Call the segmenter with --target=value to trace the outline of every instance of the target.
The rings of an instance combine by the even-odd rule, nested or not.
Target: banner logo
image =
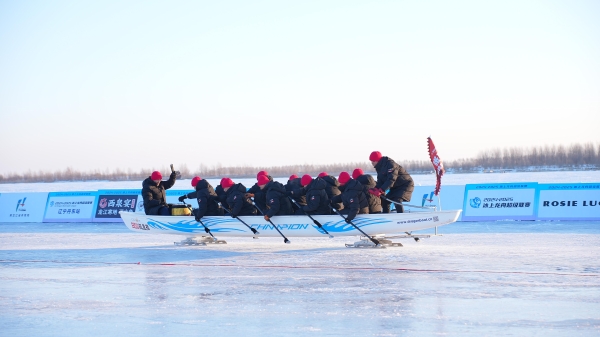
[[[432,203],[433,199],[434,192],[433,191],[429,194],[429,198],[428,199],[428,194],[424,194],[423,196],[422,203],[421,207],[425,206],[426,201],[430,203]]]
[[[481,199],[479,197],[475,197],[475,198],[469,200],[471,208],[479,208],[481,204]]]
[[[25,206],[25,202],[27,198],[25,196],[25,198],[18,200],[15,210],[16,211],[20,211],[24,212],[26,211]]]

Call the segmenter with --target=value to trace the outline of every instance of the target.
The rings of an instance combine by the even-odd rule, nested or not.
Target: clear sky
[[[367,161],[370,151],[377,150],[401,163],[405,160],[428,160],[426,138],[431,135],[444,161],[472,156],[486,149],[594,142],[600,141],[600,1],[349,1],[0,1],[0,173],[49,170],[135,169],[185,164],[192,170],[201,165],[244,165],[258,166],[337,163]]]

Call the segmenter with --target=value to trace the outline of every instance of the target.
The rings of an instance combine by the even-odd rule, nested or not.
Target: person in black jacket
[[[142,182],[142,195],[145,213],[148,215],[171,215],[169,207],[166,201],[166,190],[170,188],[175,184],[177,171],[171,173],[169,180],[165,181],[162,181],[162,174],[158,171],[154,171],[151,175]]]
[[[286,190],[286,194],[290,197],[300,206],[306,206],[306,198],[305,193],[301,184],[301,179],[296,174],[292,174],[289,178],[287,184],[284,186]],[[294,212],[298,211],[298,208],[294,202],[292,205]]]
[[[229,178],[222,178],[221,185],[226,194],[226,201],[229,208],[229,213],[231,217],[234,217],[248,215],[256,215],[256,210],[249,198],[245,197],[246,189],[244,185],[240,183],[236,184]]]
[[[225,190],[224,190],[222,185],[225,178],[222,178],[219,184],[220,185],[217,185],[215,189],[215,193],[217,194],[217,199],[225,209],[229,209],[229,207],[226,200],[227,198],[227,196]]]
[[[329,203],[330,203],[326,190],[327,184],[323,179],[319,178],[312,179],[311,175],[304,175],[301,179],[301,184],[304,188],[306,199],[306,205],[301,207],[302,208],[295,213],[299,215],[305,214],[318,215],[327,215],[331,214]]]
[[[246,196],[248,198],[252,198],[257,206],[262,210],[266,210],[268,207],[266,200],[266,190],[261,189],[257,183],[256,183],[247,191]],[[273,178],[264,170],[257,173],[257,180],[258,182],[259,177],[263,175],[268,177],[269,181],[273,181]]]
[[[370,189],[375,188],[376,182],[373,177],[369,174],[364,174],[363,170],[357,167],[352,174],[352,178],[356,180],[363,185],[364,191],[368,201],[369,205],[369,214],[382,213],[381,198],[370,193],[369,192]]]
[[[377,172],[377,180],[376,187],[368,192],[377,196],[383,196],[395,202],[395,206],[398,213],[403,213],[404,209],[401,203],[403,201],[410,201],[414,187],[414,182],[412,178],[403,167],[399,165],[390,158],[384,156],[378,151],[373,151],[369,158]],[[391,202],[382,197],[382,203],[383,213],[389,213],[391,208]],[[385,191],[389,189],[389,191],[386,196]]]
[[[288,198],[283,184],[276,181],[271,181],[266,174],[258,177],[258,187],[265,192],[268,210],[261,209],[265,212],[264,218],[267,222],[275,215],[289,215],[293,214],[293,211],[291,202]]]
[[[324,180],[327,184],[326,191],[329,199],[331,200],[336,196],[340,195],[342,191],[338,190],[340,185],[338,181],[335,177],[330,175],[326,172],[321,172],[318,176],[318,178],[320,178]],[[333,207],[339,210],[343,209],[343,203],[339,202],[340,203],[335,203],[334,202]]]
[[[198,208],[193,211],[196,220],[199,221],[204,216],[219,216],[223,215],[223,209],[218,204],[218,196],[211,185],[205,180],[197,176],[192,179],[191,184],[196,190],[180,197],[177,199],[181,202],[188,198],[197,200],[198,204]]]
[[[346,214],[346,222],[348,223],[355,218],[357,214],[369,214],[369,205],[364,191],[364,187],[357,181],[351,178],[349,172],[341,172],[339,177],[340,189],[342,193],[332,199],[332,202],[342,202],[345,208],[339,212],[342,214]]]

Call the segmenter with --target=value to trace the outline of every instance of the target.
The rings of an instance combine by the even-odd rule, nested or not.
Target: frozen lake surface
[[[580,221],[495,221],[456,223],[438,228],[441,235],[419,241],[400,239],[404,247],[375,250],[345,248],[343,243],[351,243],[359,238],[291,238],[292,244],[285,246],[280,238],[227,238],[228,244],[202,247],[174,246],[183,237],[166,235],[147,235],[130,232],[123,224],[32,223],[0,223],[0,336],[167,336],[192,335],[257,336],[422,336],[599,336],[600,329],[600,222]],[[442,179],[445,185],[497,182],[600,182],[600,171],[583,172],[507,173],[447,175]],[[0,184],[0,192],[33,192],[141,188],[141,182],[67,182],[46,184]],[[414,175],[417,184],[434,185],[434,175]],[[188,189],[188,180],[176,183],[175,189]],[[249,188],[255,179],[239,179]]]
[[[444,185],[462,185],[476,183],[532,182],[545,183],[567,183],[590,182],[600,182],[600,170],[598,171],[578,171],[532,172],[486,173],[454,174],[447,174],[442,177],[442,190]],[[84,191],[104,189],[141,189],[142,181],[89,181],[87,182],[65,182],[43,183],[22,183],[0,184],[0,193],[11,192],[44,192],[67,191]],[[434,186],[436,182],[435,174],[427,175],[412,175],[415,185],[426,186]],[[184,179],[176,182],[174,189],[191,189],[190,179]],[[256,178],[232,179],[237,183],[243,183],[248,189],[256,183]],[[206,179],[214,188],[219,184],[220,179]],[[288,177],[275,177],[274,179],[284,184],[288,181]],[[339,173],[329,172],[337,177]]]
[[[541,233],[511,231],[521,222],[503,222],[494,231],[495,223],[480,224],[480,230],[463,230],[459,223],[441,227],[442,235],[416,241],[403,239],[404,247],[375,250],[344,248],[344,243],[354,242],[354,238],[294,238],[291,245],[284,245],[281,239],[227,238],[228,244],[202,247],[173,246],[180,236],[136,234],[117,224],[3,224],[0,231],[0,318],[3,336],[80,336],[85,335],[170,336],[185,335],[284,336],[362,335],[373,336],[461,335],[568,336],[599,336],[600,328],[600,236],[597,223],[580,224],[565,231],[559,229],[574,223],[547,223],[549,229]]]

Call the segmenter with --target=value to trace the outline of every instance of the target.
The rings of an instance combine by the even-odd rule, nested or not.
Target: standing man
[[[377,173],[377,180],[375,188],[370,189],[369,192],[374,195],[387,197],[389,199],[396,202],[395,206],[398,213],[403,213],[404,209],[402,205],[402,201],[410,201],[414,187],[414,182],[411,176],[407,173],[405,169],[390,158],[382,155],[379,151],[373,151],[369,158]],[[391,202],[382,197],[381,202],[383,213],[390,213],[391,206]],[[389,191],[386,196],[385,191],[389,189]]]
[[[170,210],[166,201],[166,190],[170,188],[175,184],[176,176],[179,172],[175,171],[171,173],[169,180],[165,181],[162,181],[162,174],[158,171],[154,171],[151,175],[142,182],[142,196],[144,204],[144,210],[147,215],[171,215]]]

